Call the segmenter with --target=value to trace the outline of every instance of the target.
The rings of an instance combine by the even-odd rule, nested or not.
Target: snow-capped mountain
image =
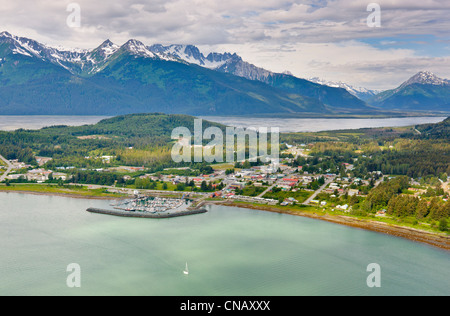
[[[19,54],[31,57],[36,57],[40,59],[50,61],[66,68],[66,63],[75,63],[83,58],[90,51],[86,50],[61,50],[47,46],[36,41],[26,38],[14,36],[7,32],[2,32],[0,35],[0,42],[8,44],[12,50],[13,54]]]
[[[379,93],[380,93],[380,91],[367,89],[362,87],[355,87],[348,84],[340,81],[338,82],[328,81],[316,77],[307,79],[308,80],[315,83],[328,86],[331,87],[337,88],[341,88],[346,90],[353,95],[365,101],[373,97]]]
[[[406,110],[413,111],[436,111],[449,112],[450,108],[450,81],[446,79],[443,79],[428,71],[421,71],[406,81],[401,85],[398,88],[382,92],[369,100],[370,103],[381,108]]]
[[[192,45],[174,45],[164,46],[160,44],[156,44],[147,48],[154,53],[159,54],[163,54],[167,56],[171,56],[179,60],[192,64],[194,64],[211,69],[215,69],[223,65],[231,56],[230,54],[224,54],[215,58],[211,54],[206,57],[202,54],[198,48]]]
[[[134,39],[131,39],[122,46],[121,49],[123,49],[137,56],[151,58],[156,58],[157,55],[149,50],[145,45],[145,44],[141,42]]]
[[[139,57],[165,60],[166,61],[175,61],[180,62],[179,58],[160,52],[154,52],[148,48],[145,44],[133,38],[121,46],[114,44],[109,39],[93,50],[69,50],[62,48],[56,48],[45,45],[33,40],[26,38],[14,36],[7,32],[2,32],[0,35],[0,42],[9,44],[10,48],[14,54],[18,54],[30,57],[35,57],[61,66],[75,74],[80,74],[91,75],[101,71],[104,67],[116,54],[123,53],[127,53]]]
[[[364,102],[344,90],[321,85],[299,78],[287,73],[283,74],[274,73],[246,62],[238,54],[210,52],[206,57],[197,47],[190,45],[172,45],[168,46],[158,45],[148,46],[135,39],[131,39],[121,46],[114,44],[109,39],[93,50],[71,50],[47,46],[30,39],[22,38],[3,32],[0,36],[0,66],[6,64],[17,64],[26,68],[27,72],[13,78],[19,83],[27,80],[34,75],[34,70],[58,73],[58,80],[70,79],[68,84],[85,84],[97,94],[99,86],[92,86],[86,82],[101,81],[97,85],[110,84],[100,78],[113,78],[120,81],[134,80],[152,84],[150,91],[155,88],[172,87],[177,78],[186,78],[179,84],[191,86],[196,84],[190,80],[193,73],[211,76],[208,85],[222,86],[227,81],[226,87],[238,85],[240,89],[250,84],[249,90],[260,91],[250,95],[248,91],[239,100],[256,99],[264,104],[257,110],[262,112],[272,98],[274,104],[283,104],[284,110],[295,105],[294,111],[333,111],[351,113],[358,111],[368,112],[375,111]],[[116,100],[128,97],[129,91],[122,91]],[[206,92],[222,91],[223,87],[217,89],[207,90]],[[215,97],[208,96],[205,100],[210,103]],[[216,73],[227,73],[235,76],[223,76]],[[236,112],[242,112],[243,108],[237,107]],[[16,74],[18,69],[8,69]],[[172,77],[170,82],[164,82],[168,77]],[[237,90],[231,89],[228,94],[232,94]],[[197,97],[193,104],[200,102]],[[25,66],[34,64],[35,68]],[[200,70],[199,66],[209,71]],[[154,72],[157,67],[161,72]],[[169,99],[176,96],[169,94]],[[49,79],[49,85],[54,82]],[[191,87],[185,91],[191,92]],[[151,97],[156,98],[157,93]]]
[[[251,80],[257,80],[268,84],[274,73],[246,62],[238,54],[224,53],[209,53],[206,57],[196,46],[190,45],[172,45],[166,46],[158,44],[147,46],[138,40],[132,39],[121,46],[114,44],[109,39],[93,50],[70,50],[52,47],[41,44],[36,41],[11,35],[7,31],[0,34],[0,41],[9,43],[14,46],[13,49],[14,54],[20,54],[31,57],[33,56],[53,63],[61,66],[75,74],[91,75],[101,71],[116,54],[124,53],[128,53],[138,57],[167,60],[165,61],[183,62],[196,65],[221,72],[228,73]],[[308,79],[315,83],[332,87],[344,88],[355,96],[360,97],[374,96],[376,92],[365,89],[358,89],[342,83],[325,82],[316,78]],[[292,76],[292,74],[285,73],[286,76]]]
[[[113,43],[109,40],[107,40],[103,43],[97,48],[91,52],[91,55],[95,55],[94,54],[102,58],[102,59],[106,59],[110,57],[112,55],[119,50],[120,46],[117,45]]]
[[[152,52],[163,53],[177,58],[185,62],[226,73],[230,73],[251,80],[261,81],[267,83],[268,76],[274,73],[258,67],[246,62],[239,56],[235,52],[234,54],[228,53],[211,53],[206,56],[195,46],[191,45],[175,45],[165,46],[158,44],[148,47]]]
[[[450,85],[450,81],[449,80],[440,78],[431,72],[427,71],[422,71],[417,74],[401,85],[399,89],[408,86],[415,84],[430,85],[441,86],[445,86]]]

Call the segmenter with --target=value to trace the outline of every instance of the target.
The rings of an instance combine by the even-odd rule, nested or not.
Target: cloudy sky
[[[133,37],[147,44],[196,44],[205,54],[211,51],[226,52],[236,52],[246,60],[258,66],[277,72],[288,71],[301,78],[319,77],[328,80],[343,81],[353,85],[376,89],[389,89],[397,86],[420,70],[431,70],[441,77],[450,78],[450,0],[377,0],[381,10],[381,27],[369,27],[367,21],[370,14],[366,9],[374,0],[199,0],[57,0],[0,0],[0,31],[4,30],[18,36],[29,37],[53,46],[61,45],[68,48],[95,48],[107,38],[120,45]],[[67,11],[68,5],[77,3],[81,9],[81,27],[69,27],[67,19],[71,13]]]

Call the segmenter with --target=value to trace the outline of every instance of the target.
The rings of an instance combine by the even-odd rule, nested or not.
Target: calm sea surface
[[[419,117],[397,118],[373,119],[300,119],[296,118],[292,119],[284,118],[254,118],[232,117],[202,117],[203,119],[223,124],[228,126],[239,127],[253,127],[257,128],[266,127],[278,127],[281,132],[312,132],[340,130],[385,127],[399,127],[412,126],[422,124],[435,123],[442,122],[447,117]]]
[[[23,128],[24,129],[39,129],[45,127],[59,125],[75,126],[79,126],[89,124],[95,124],[104,119],[108,117],[100,116],[0,116],[0,130],[7,131],[11,131]]]
[[[443,121],[446,117],[422,117],[400,118],[376,119],[307,119],[263,118],[223,117],[202,117],[205,119],[231,126],[240,127],[279,127],[281,132],[312,132],[333,130],[352,129],[382,127],[393,127],[410,126],[420,124],[435,123]],[[38,129],[49,126],[60,125],[78,126],[88,124],[94,124],[108,117],[90,116],[0,116],[0,130],[10,131],[22,128],[27,129]]]
[[[398,238],[311,219],[251,210],[213,206],[207,214],[162,220],[123,218],[92,214],[85,211],[88,207],[109,207],[109,202],[55,197],[0,193],[0,295],[180,295],[184,296],[235,295],[450,295],[450,253]],[[81,266],[81,289],[71,289],[66,286],[67,266],[73,262]],[[381,267],[381,288],[373,289],[367,287],[366,280],[369,274],[366,270],[369,263],[378,263]],[[187,276],[182,273],[187,261],[191,273]]]

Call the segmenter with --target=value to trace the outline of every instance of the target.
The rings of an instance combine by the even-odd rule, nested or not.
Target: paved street
[[[6,178],[9,173],[11,172],[12,168],[12,164],[6,159],[2,156],[0,154],[0,159],[4,161],[7,166],[7,170],[6,171],[0,178],[0,182],[6,181],[5,180]]]
[[[318,189],[314,194],[303,203],[303,205],[308,205],[331,183],[337,178],[335,177],[328,179],[323,186]]]

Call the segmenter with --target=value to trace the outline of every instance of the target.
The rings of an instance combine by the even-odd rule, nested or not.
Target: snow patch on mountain
[[[152,52],[141,42],[134,39],[132,39],[123,45],[123,49],[124,48],[137,57],[143,57],[154,58],[157,56]]]
[[[108,58],[120,49],[120,46],[117,45],[113,43],[109,40],[105,41],[99,48],[102,52],[102,54],[106,57],[104,58]]]
[[[407,81],[400,86],[400,88],[402,88],[415,84],[432,85],[443,86],[450,85],[450,81],[449,80],[440,78],[433,73],[428,71],[422,71],[412,77]]]
[[[231,54],[210,54],[206,57],[200,51],[198,48],[192,45],[174,45],[164,46],[160,44],[156,44],[149,47],[149,50],[157,54],[163,54],[167,56],[172,56],[174,59],[183,61],[190,64],[195,64],[206,68],[213,69],[218,68],[222,66],[231,58]]]
[[[367,89],[362,87],[355,87],[348,84],[340,81],[336,82],[324,80],[316,77],[312,78],[306,80],[322,85],[324,85],[335,88],[341,88],[346,90],[353,95],[361,99],[365,100],[380,93],[380,91]]]

